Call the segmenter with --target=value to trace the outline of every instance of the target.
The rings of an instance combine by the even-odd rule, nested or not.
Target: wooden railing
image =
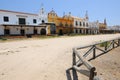
[[[96,70],[95,66],[94,66],[88,61],[95,59],[95,58],[100,56],[100,55],[104,54],[117,47],[120,46],[120,38],[118,38],[114,39],[105,41],[101,41],[96,43],[84,46],[77,47],[73,48],[73,59],[72,68],[77,71],[83,74],[83,72],[81,71],[84,71],[80,68],[83,64],[87,69],[87,73],[88,72],[87,76],[89,77],[89,80],[97,80],[95,78],[97,74],[98,73],[94,71]],[[81,53],[82,48],[83,49],[85,49],[86,51],[83,53]],[[86,58],[90,55],[92,55],[92,57],[88,59]],[[98,55],[98,50],[100,52]],[[86,48],[90,48],[88,49],[86,50]]]

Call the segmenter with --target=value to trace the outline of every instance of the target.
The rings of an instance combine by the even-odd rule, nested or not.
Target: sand
[[[46,39],[35,39],[16,41],[0,43],[0,80],[67,80],[66,74],[66,70],[72,66],[72,48],[76,46],[90,44],[94,43],[101,40],[105,40],[112,39],[118,37],[120,37],[120,34],[112,34],[108,35],[103,35],[85,36],[67,37],[60,38]],[[101,71],[100,75],[103,76],[104,72],[102,72],[102,70],[104,67],[98,66],[96,62],[95,66],[97,66],[98,71]],[[79,73],[78,76],[80,80],[85,80]],[[108,55],[104,58],[107,60],[111,61],[111,57],[107,57]],[[95,60],[97,61],[101,60],[99,58]],[[116,51],[120,51],[120,48],[116,48],[119,49]],[[117,57],[118,60],[120,61],[119,57]],[[117,61],[116,63],[112,63],[114,64],[118,64]],[[112,80],[119,80],[117,79],[111,79]],[[94,64],[94,61],[91,63]],[[101,65],[103,64],[101,61]],[[110,79],[106,79],[106,80],[110,80]],[[119,55],[120,57],[120,54],[116,54]],[[111,70],[113,69],[111,68],[110,68]],[[118,75],[120,76],[118,73],[117,77]],[[107,77],[105,77],[105,78],[109,78]],[[111,62],[110,64],[112,64]],[[108,76],[110,76],[109,74]],[[120,79],[120,77],[118,78]],[[106,59],[107,58],[109,59]],[[109,68],[109,65],[108,66]]]

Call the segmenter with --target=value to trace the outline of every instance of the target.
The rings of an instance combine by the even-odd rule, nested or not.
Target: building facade
[[[107,29],[107,23],[105,18],[103,23],[99,23],[99,32],[102,33],[106,33],[106,30],[104,29]]]
[[[104,23],[99,23],[98,21],[94,22],[89,22],[89,19],[87,11],[86,12],[85,17],[82,18],[73,16],[72,16],[70,11],[67,15],[65,14],[61,17],[57,15],[57,14],[53,9],[48,13],[47,14],[45,10],[42,6],[38,14],[34,14],[21,12],[12,11],[4,10],[0,10],[0,35],[30,35],[28,34],[33,35],[50,35],[59,34],[59,35],[75,33],[73,34],[91,34],[104,33],[106,28],[107,28],[107,24],[106,19],[104,19]]]
[[[88,34],[89,32],[89,21],[88,23],[89,19],[87,13],[87,11],[85,17],[86,18],[82,18],[73,16],[72,17],[74,20],[73,25],[74,23],[73,27],[74,25],[74,33],[77,34]]]
[[[47,15],[42,7],[39,14],[35,14],[20,12],[12,11],[4,10],[0,10],[0,35],[20,35],[35,34],[46,34],[46,26],[44,25],[39,25],[43,22],[47,22]]]
[[[56,27],[56,33],[60,35],[67,34],[69,34],[73,32],[73,18],[71,17],[71,13],[68,14],[70,15],[64,15],[63,17],[59,17],[57,14],[57,12],[56,14],[54,10],[53,10],[49,12],[48,15],[48,21],[51,22],[55,23]]]
[[[89,30],[90,32],[88,33],[93,34],[99,34],[99,22],[97,21],[93,21],[95,22],[89,22]]]

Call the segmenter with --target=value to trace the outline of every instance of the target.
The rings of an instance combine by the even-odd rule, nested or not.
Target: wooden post
[[[93,80],[93,79],[95,75],[95,71],[94,73],[95,69],[96,68],[92,68],[90,71],[90,75],[89,80]]]
[[[73,66],[76,65],[76,55],[74,51],[73,52]]]
[[[93,59],[97,58],[96,57],[96,47],[97,46],[93,45],[94,49],[93,50]]]
[[[113,39],[113,48],[115,48],[114,42],[115,42]]]
[[[107,48],[108,44],[107,46],[108,42],[105,42],[105,53],[107,50]]]
[[[118,46],[120,46],[120,39],[118,39]]]

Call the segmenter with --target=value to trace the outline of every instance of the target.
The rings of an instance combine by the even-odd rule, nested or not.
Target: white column
[[[81,31],[82,35],[84,33],[82,28]]]
[[[86,35],[86,28],[84,31]]]
[[[76,29],[74,29],[74,33],[76,34]]]

